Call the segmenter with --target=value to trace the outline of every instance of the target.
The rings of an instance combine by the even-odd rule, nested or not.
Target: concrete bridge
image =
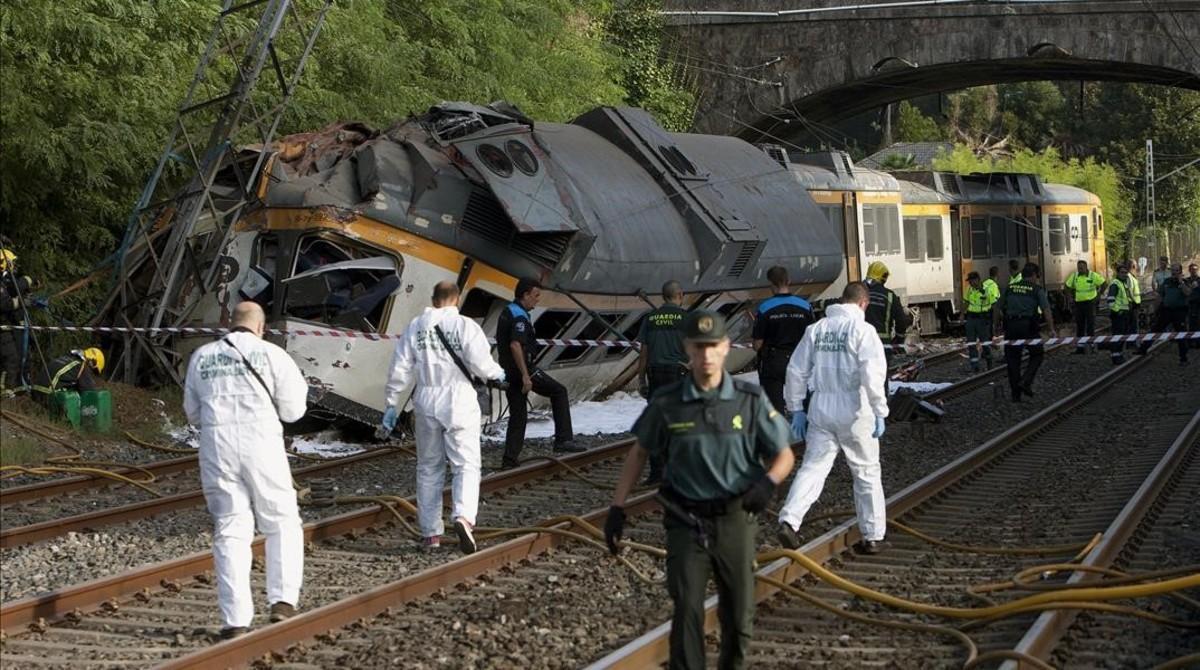
[[[1154,83],[1200,90],[1200,0],[908,0],[857,0],[853,5],[835,0],[667,0],[666,32],[671,53],[698,79],[700,91],[697,126],[700,131],[761,139],[765,133],[785,136],[804,131],[804,124],[841,119],[911,97],[980,85],[1031,80],[1101,80]]]

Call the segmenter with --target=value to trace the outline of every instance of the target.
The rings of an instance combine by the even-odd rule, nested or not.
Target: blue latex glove
[[[885,432],[885,418],[876,416],[875,419],[875,427],[871,437],[877,439],[881,438]]]
[[[393,406],[388,406],[384,412],[381,422],[381,426],[386,429],[389,434],[394,429],[398,415],[397,409]]]
[[[791,426],[791,433],[793,441],[805,441],[807,425],[807,414],[802,410],[798,410],[792,413]]]
[[[503,383],[507,382],[507,378],[506,373],[502,368],[499,377],[495,380],[502,383]]]

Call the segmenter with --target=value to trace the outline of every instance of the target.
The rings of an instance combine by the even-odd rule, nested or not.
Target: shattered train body
[[[642,290],[657,304],[659,287],[670,278],[682,282],[687,305],[719,309],[731,318],[734,335],[748,335],[750,303],[768,294],[766,269],[783,264],[802,293],[816,293],[835,280],[844,264],[840,231],[827,225],[808,195],[781,166],[757,148],[735,138],[666,132],[643,110],[603,107],[566,124],[533,122],[510,107],[446,103],[381,133],[357,124],[338,124],[319,132],[283,138],[274,149],[259,187],[260,207],[242,214],[220,255],[204,261],[222,264],[216,291],[194,296],[193,324],[223,323],[238,300],[261,302],[274,328],[399,333],[427,305],[435,282],[454,280],[463,288],[462,313],[478,320],[490,336],[519,276],[539,277],[547,291],[532,317],[538,338],[632,339],[649,307]],[[393,346],[390,341],[290,334],[281,343],[298,362],[313,388],[310,403],[334,415],[373,423],[382,408],[384,377]],[[637,352],[623,348],[543,346],[536,362],[565,384],[576,400],[623,386],[632,377]],[[730,364],[745,365],[750,355],[742,350]]]

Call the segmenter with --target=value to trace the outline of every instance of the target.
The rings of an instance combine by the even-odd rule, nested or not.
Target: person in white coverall
[[[419,523],[424,549],[438,548],[444,528],[442,516],[442,492],[447,459],[451,467],[454,528],[463,553],[473,553],[476,548],[473,532],[478,506],[481,465],[480,440],[481,412],[477,394],[471,381],[447,351],[435,328],[439,326],[446,341],[473,376],[485,380],[504,381],[504,371],[491,357],[489,343],[481,327],[471,319],[458,313],[459,288],[452,282],[439,282],[434,289],[431,307],[411,322],[396,346],[385,391],[385,410],[382,425],[389,433],[395,425],[398,397],[415,375],[416,387],[412,396],[417,447],[416,490]]]
[[[879,455],[879,438],[884,434],[888,405],[885,392],[886,358],[878,333],[865,319],[865,310],[869,303],[869,289],[861,282],[850,283],[844,290],[841,303],[828,307],[825,318],[810,326],[788,363],[785,386],[785,401],[792,414],[793,440],[806,440],[805,454],[780,514],[779,541],[785,548],[799,548],[797,532],[807,512],[818,498],[839,450],[845,454],[853,479],[854,499],[862,540],[855,548],[864,553],[879,553],[886,528],[886,513]],[[807,414],[803,403],[811,388],[812,393]]]
[[[213,548],[220,611],[225,625],[220,634],[227,639],[247,632],[254,615],[251,581],[252,545],[256,523],[266,537],[266,585],[272,623],[294,615],[302,582],[304,543],[302,525],[283,439],[282,421],[293,422],[305,415],[308,386],[297,365],[283,349],[262,339],[266,319],[259,304],[247,301],[235,307],[232,332],[220,340],[202,346],[192,354],[186,375],[184,406],[189,423],[199,426],[199,458],[202,489],[214,523]]]

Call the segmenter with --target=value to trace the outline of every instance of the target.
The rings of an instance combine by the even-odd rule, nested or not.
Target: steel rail
[[[984,386],[994,378],[1003,376],[1006,372],[1006,366],[1002,358],[1003,352],[1001,347],[993,347],[1000,350],[1001,360],[992,368],[960,380],[951,385],[923,395],[921,398],[926,401],[945,401],[959,396]],[[1049,354],[1070,345],[1061,343],[1045,348],[1045,354]]]
[[[506,565],[511,565],[573,540],[556,534],[529,533],[489,548],[299,615],[290,619],[255,630],[248,634],[200,650],[158,666],[159,670],[199,669],[248,665],[265,654],[285,649],[289,646],[413,600],[428,596],[440,589],[454,586]],[[652,491],[630,499],[625,509],[629,515],[638,515],[659,508]],[[580,516],[595,527],[603,524],[607,511],[606,507]],[[552,527],[567,530],[574,528],[573,522],[563,522]]]
[[[888,498],[887,509],[889,517],[898,517],[916,508],[1003,455],[1017,448],[1023,442],[1081,407],[1148,363],[1152,355],[1138,357],[1109,371],[1068,395]],[[670,622],[665,622],[588,666],[589,670],[613,668],[642,668],[656,665],[668,660]],[[816,562],[825,562],[850,549],[861,537],[856,519],[851,518],[798,549]],[[808,574],[807,570],[788,559],[779,559],[759,569],[756,574],[790,583]],[[705,601],[705,628],[710,631],[716,628],[717,620],[717,596],[712,596]],[[760,604],[777,592],[776,588],[758,580],[756,584],[755,601]],[[1156,346],[1151,352],[1161,351]]]
[[[0,488],[0,506],[23,501],[45,498],[83,489],[122,485],[121,482],[97,475],[81,475],[60,478],[32,484]],[[177,458],[148,463],[134,468],[124,467],[112,469],[114,473],[135,478],[147,471],[157,476],[183,471],[196,467],[198,459],[195,454]]]
[[[177,494],[98,510],[77,515],[0,530],[0,548],[11,548],[64,535],[68,532],[90,530],[128,521],[146,518],[167,512],[197,506],[203,503],[204,499],[201,488]],[[292,475],[301,478],[387,455],[401,453],[388,449],[375,449],[362,453],[335,459],[294,470]]]
[[[42,619],[54,620],[76,609],[86,610],[97,608],[110,599],[128,597],[146,588],[159,588],[165,583],[193,577],[213,568],[212,551],[202,551],[180,558],[153,564],[119,574],[101,578],[6,604],[0,607],[0,630],[7,633]],[[304,525],[305,542],[334,538],[353,530],[395,519],[382,505],[374,505]],[[486,493],[514,487],[565,471],[565,467],[553,459],[495,473],[481,480],[481,492]],[[621,456],[634,443],[631,438],[560,459],[564,464],[578,468]],[[252,545],[253,555],[262,555],[265,548],[265,538],[258,536]],[[448,487],[443,492],[444,501],[450,499],[450,491]]]
[[[1200,410],[1197,410],[1191,420],[1133,496],[1103,534],[1103,539],[1081,562],[1082,567],[1110,567],[1133,537],[1152,509],[1156,500],[1161,497],[1181,465],[1187,462],[1188,455],[1200,442]],[[1079,609],[1061,609],[1042,612],[1015,647],[1017,652],[1047,661],[1055,647],[1079,614]],[[1074,571],[1067,580],[1066,584],[1077,584],[1098,579],[1099,575],[1090,572]],[[1000,667],[1011,670],[1018,666],[1010,661]]]

